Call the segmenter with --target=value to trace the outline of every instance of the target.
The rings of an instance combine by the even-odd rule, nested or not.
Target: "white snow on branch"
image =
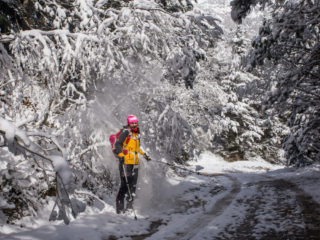
[[[12,146],[15,145],[20,146],[27,151],[35,154],[52,162],[52,164],[56,172],[61,176],[63,182],[67,187],[70,183],[72,174],[71,175],[71,170],[66,159],[66,152],[64,148],[60,146],[60,145],[56,138],[52,135],[41,132],[28,132],[18,128],[16,125],[5,119],[0,117],[0,133],[3,134],[4,140],[4,145]],[[51,155],[47,156],[35,149],[32,145],[35,145],[29,137],[38,136],[46,138],[51,140],[56,146],[59,151],[60,151],[61,155]],[[20,126],[23,122],[24,125],[27,121],[21,121]],[[21,139],[22,143],[19,142]]]
[[[17,137],[22,140],[25,146],[29,146],[30,145],[30,141],[25,131],[23,131],[16,127],[15,125],[8,121],[0,117],[0,133],[4,134],[5,139],[8,144],[9,145],[14,143],[14,138]]]
[[[67,187],[70,183],[72,176],[70,168],[66,160],[63,156],[55,155],[51,155],[47,157],[51,160],[55,170],[60,176],[63,182]]]

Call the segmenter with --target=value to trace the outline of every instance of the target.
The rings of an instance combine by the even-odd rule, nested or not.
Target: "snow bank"
[[[200,155],[198,160],[190,163],[192,166],[196,167],[199,165],[204,168],[199,172],[213,173],[222,172],[256,172],[274,170],[279,169],[284,167],[281,165],[275,165],[265,161],[261,158],[257,158],[249,160],[244,161],[228,162],[221,157],[217,155],[213,154],[209,152],[205,152]]]

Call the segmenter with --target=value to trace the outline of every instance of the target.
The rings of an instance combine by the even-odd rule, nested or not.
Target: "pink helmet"
[[[127,122],[129,126],[131,123],[138,123],[138,118],[137,117],[133,115],[129,115],[127,118]]]

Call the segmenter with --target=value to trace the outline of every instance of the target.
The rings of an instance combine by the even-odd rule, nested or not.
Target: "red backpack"
[[[114,152],[115,148],[115,144],[121,133],[122,133],[123,129],[119,129],[121,130],[115,134],[110,135],[109,138],[110,143],[112,148],[112,151],[116,157],[118,157],[116,153]],[[124,148],[129,142],[130,140],[130,135],[128,135],[126,140]],[[127,150],[123,150],[123,148],[122,146],[122,150],[125,156],[127,154]]]

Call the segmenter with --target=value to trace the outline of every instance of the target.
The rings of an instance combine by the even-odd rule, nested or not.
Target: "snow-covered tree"
[[[42,132],[29,131],[22,129],[29,122],[33,121],[34,119],[23,120],[16,125],[7,120],[0,118],[1,147],[1,165],[6,167],[1,170],[1,211],[5,213],[8,217],[7,222],[11,222],[16,218],[31,214],[34,215],[38,208],[38,204],[39,199],[44,205],[46,196],[56,196],[56,204],[59,209],[60,216],[67,224],[70,220],[67,216],[65,205],[69,206],[74,217],[78,214],[73,207],[68,192],[71,188],[72,182],[72,174],[68,163],[67,162],[65,149],[61,147],[59,143],[55,137]]]
[[[284,141],[283,145],[286,151],[289,164],[302,165],[312,163],[320,159],[319,111],[319,59],[319,19],[320,5],[319,1],[284,1],[286,2],[272,5],[272,19],[266,19],[261,28],[258,37],[253,41],[252,45],[254,49],[249,58],[248,68],[262,65],[265,77],[269,78],[269,90],[267,98],[267,103],[270,108],[275,108],[279,114],[280,118],[285,119],[291,131]],[[253,1],[249,2],[237,1],[233,1],[233,5],[234,19],[240,21],[250,7],[258,2],[262,3],[266,3],[269,1]]]

